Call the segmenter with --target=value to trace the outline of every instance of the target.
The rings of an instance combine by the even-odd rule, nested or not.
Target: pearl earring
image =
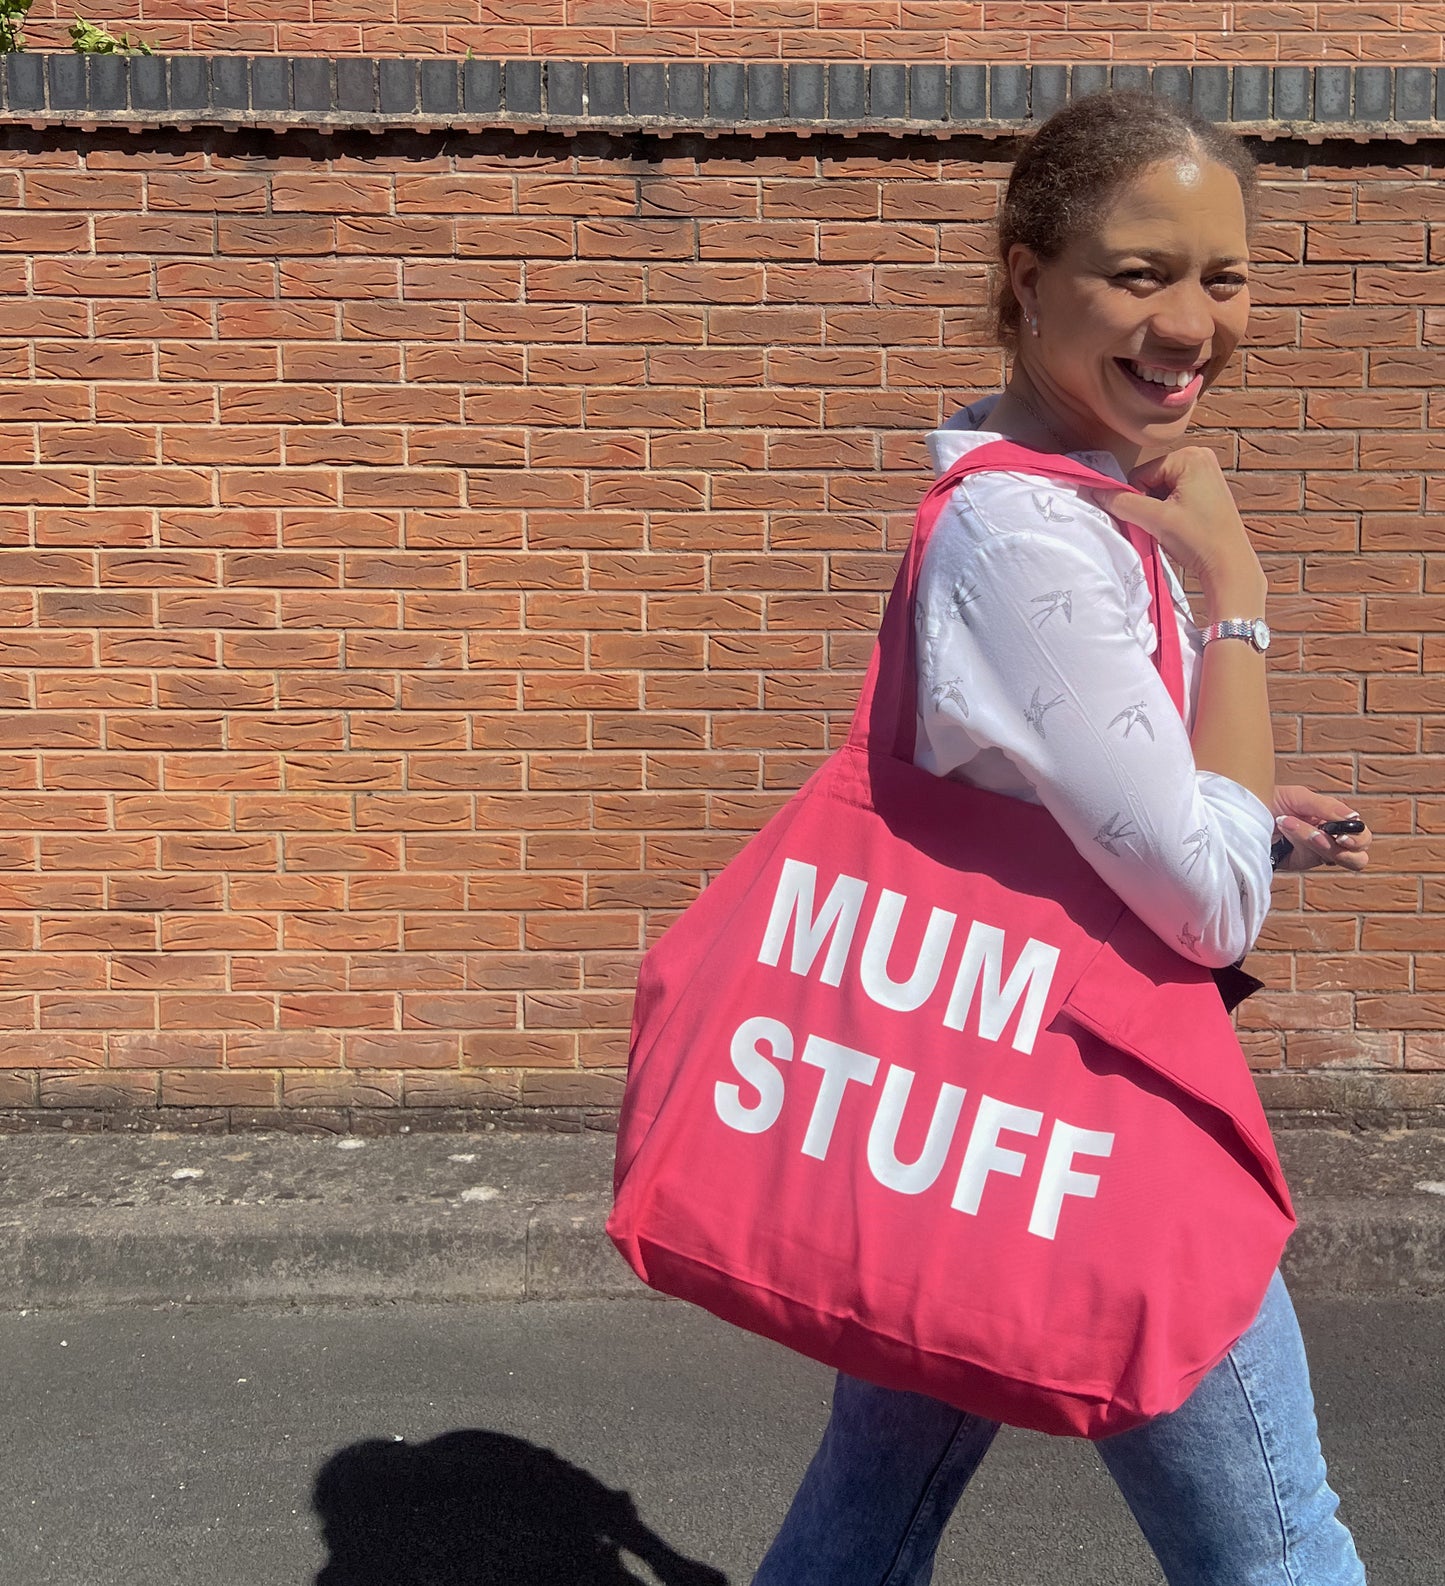
[[[1039,333],[1039,327],[1037,314],[1036,313],[1029,316],[1029,326],[1031,333],[1034,337],[1038,337]]]

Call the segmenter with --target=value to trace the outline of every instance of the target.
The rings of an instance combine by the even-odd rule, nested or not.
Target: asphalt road
[[[209,1308],[0,1315],[0,1551],[6,1586],[511,1586],[744,1585],[786,1504],[825,1417],[830,1380],[824,1371],[682,1307],[638,1300],[327,1310]],[[1311,1301],[1299,1306],[1311,1350],[1327,1455],[1375,1586],[1441,1586],[1445,1435],[1445,1303],[1430,1300]],[[1005,1432],[955,1516],[934,1578],[940,1586],[1159,1586],[1161,1576],[1089,1447]],[[598,1536],[623,1538],[620,1560]]]

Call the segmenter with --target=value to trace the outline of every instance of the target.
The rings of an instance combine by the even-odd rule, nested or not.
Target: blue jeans
[[[1363,1586],[1365,1575],[1349,1533],[1338,1518],[1319,1443],[1303,1342],[1283,1279],[1276,1273],[1255,1322],[1221,1363],[1202,1380],[1182,1408],[1095,1444],[1172,1586]],[[840,1375],[825,1436],[780,1531],[754,1580],[754,1586],[928,1586],[941,1531],[999,1428],[997,1423],[952,1408],[930,1397],[881,1388]]]

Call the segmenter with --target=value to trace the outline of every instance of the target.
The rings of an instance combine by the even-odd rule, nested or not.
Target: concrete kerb
[[[287,1136],[48,1135],[0,1139],[0,1309],[168,1304],[325,1304],[646,1297],[604,1235],[613,1142],[605,1135],[454,1135],[332,1140]],[[1322,1131],[1286,1133],[1280,1145],[1296,1193],[1301,1225],[1287,1252],[1285,1272],[1297,1293],[1445,1295],[1445,1132],[1417,1130],[1359,1140]]]
[[[376,1138],[263,1134],[45,1133],[0,1138],[0,1308],[186,1303],[364,1303],[601,1296],[642,1292],[604,1235],[613,1141],[608,1135],[422,1134]]]
[[[7,1295],[5,1308],[80,1307],[150,1304],[371,1304],[401,1301],[449,1302],[618,1296],[643,1292],[616,1256],[603,1232],[604,1202],[586,1207],[493,1205],[414,1212],[383,1208],[232,1206],[188,1212],[156,1209],[49,1213],[0,1225],[0,1277]]]

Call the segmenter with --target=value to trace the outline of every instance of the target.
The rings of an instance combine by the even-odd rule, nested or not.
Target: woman
[[[1085,491],[1038,477],[977,473],[955,489],[926,553],[916,608],[920,711],[916,764],[1047,808],[1102,877],[1152,930],[1188,957],[1216,969],[1236,963],[1254,943],[1268,908],[1273,842],[1285,868],[1365,867],[1370,833],[1332,838],[1318,824],[1354,815],[1341,800],[1275,784],[1265,675],[1266,581],[1213,452],[1180,445],[1200,396],[1227,367],[1248,321],[1248,228],[1254,193],[1253,162],[1233,136],[1145,95],[1100,94],[1060,111],[1031,138],[1013,172],[1000,221],[999,336],[1014,358],[1005,393],[972,406],[929,439],[940,472],[968,448],[1005,438],[1040,452],[1063,453],[1148,493]],[[1173,1586],[1359,1586],[1365,1575],[1325,1477],[1302,1343],[1283,1281],[1276,1274],[1254,1324],[1179,1410],[1096,1444]],[[754,1586],[924,1586],[943,1525],[999,1428],[937,1401],[840,1377],[825,1438]],[[1142,526],[1201,589],[1204,629],[1196,628],[1177,582],[1173,615],[1184,639],[1188,718],[1182,721],[1150,659],[1157,643],[1138,561],[1115,519]]]

